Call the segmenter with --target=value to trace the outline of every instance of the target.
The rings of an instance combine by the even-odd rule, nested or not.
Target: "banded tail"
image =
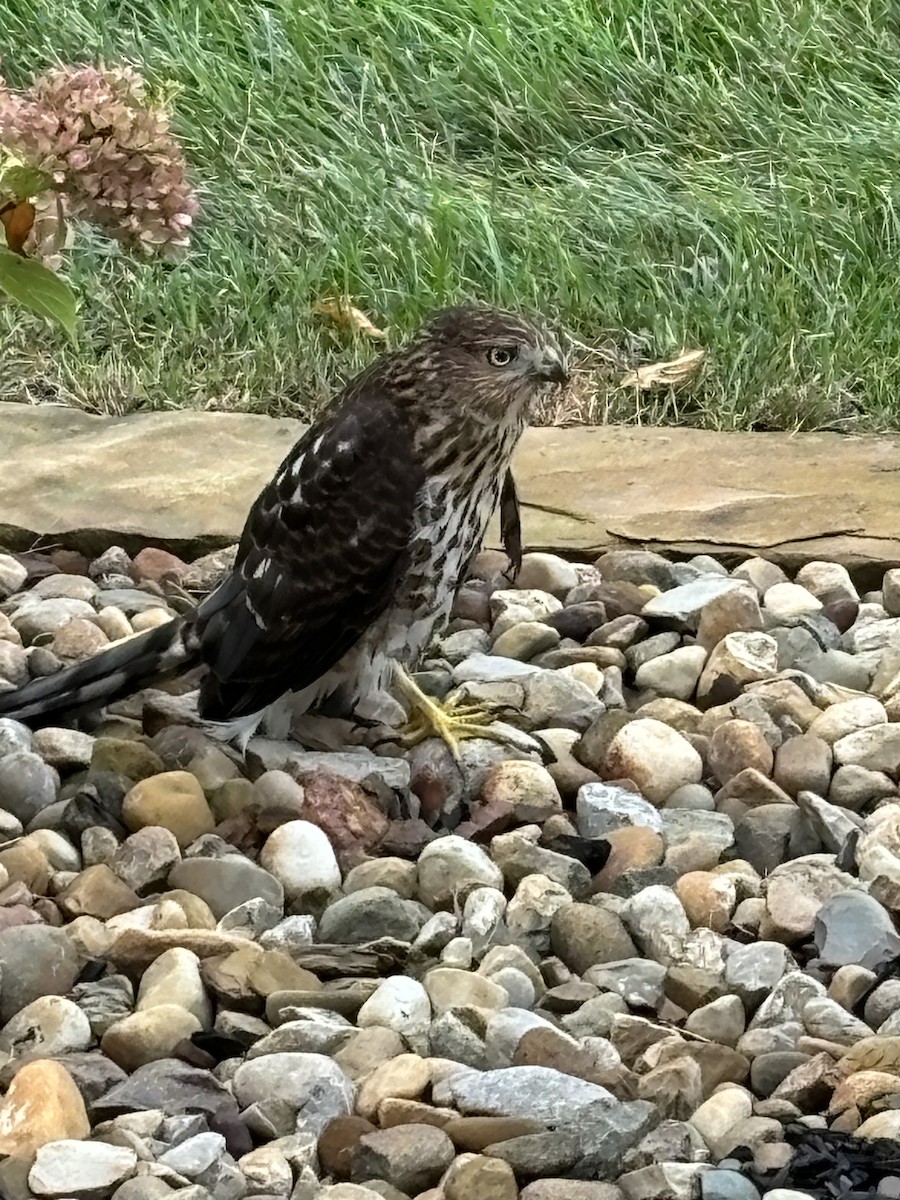
[[[52,675],[36,679],[21,687],[0,693],[0,717],[13,718],[35,727],[54,723],[55,719],[72,715],[82,710],[99,708],[129,695],[142,688],[188,669],[199,661],[193,649],[185,644],[185,623],[183,619],[174,619],[166,624],[153,628]]]

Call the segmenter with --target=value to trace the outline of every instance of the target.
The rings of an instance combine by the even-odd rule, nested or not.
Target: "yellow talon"
[[[406,726],[400,731],[403,741],[412,746],[430,737],[439,737],[445,742],[456,759],[460,758],[459,741],[469,738],[487,738],[499,741],[506,741],[502,732],[493,728],[493,716],[482,705],[457,703],[453,701],[440,702],[424,693],[406,671],[399,664],[395,664],[395,675],[398,686],[410,706],[410,717]]]

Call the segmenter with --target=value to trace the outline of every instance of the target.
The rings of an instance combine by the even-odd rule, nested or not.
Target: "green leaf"
[[[35,168],[20,164],[14,164],[0,174],[0,194],[9,196],[18,201],[27,200],[50,188],[53,184],[53,177],[48,173]]]
[[[38,262],[15,254],[6,248],[0,247],[0,292],[34,313],[61,326],[74,344],[76,339],[77,305],[75,293],[63,279]]]

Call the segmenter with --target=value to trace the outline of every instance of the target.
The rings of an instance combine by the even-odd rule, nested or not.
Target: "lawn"
[[[82,340],[75,351],[31,321],[0,316],[0,399],[59,400],[103,412],[188,405],[306,415],[373,352],[373,344],[314,317],[319,298],[345,293],[395,337],[443,303],[476,297],[541,308],[579,343],[583,373],[564,419],[679,421],[719,428],[880,428],[900,426],[898,284],[900,163],[900,15],[886,0],[332,0],[0,0],[2,71],[15,84],[54,60],[134,60],[154,82],[174,81],[177,124],[202,191],[204,211],[191,256],[181,267],[138,266],[91,237],[80,240],[67,272],[83,298]],[[703,371],[681,392],[640,393],[618,386],[627,368],[697,348],[708,350]]]

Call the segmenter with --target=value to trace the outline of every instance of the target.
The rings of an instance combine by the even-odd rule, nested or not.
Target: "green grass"
[[[17,85],[53,60],[136,60],[151,79],[178,82],[177,123],[203,193],[204,212],[190,260],[176,269],[132,264],[98,239],[81,239],[68,274],[83,297],[83,338],[77,352],[27,319],[0,325],[0,399],[60,400],[106,411],[205,405],[305,415],[372,352],[372,345],[325,327],[310,314],[319,297],[344,292],[398,336],[443,303],[475,297],[538,307],[593,352],[567,416],[685,422],[725,428],[896,427],[900,422],[900,219],[900,9],[887,0],[320,0],[0,0],[4,74]],[[689,391],[639,396],[615,387],[627,365],[671,356],[684,348],[707,347],[707,367]]]

